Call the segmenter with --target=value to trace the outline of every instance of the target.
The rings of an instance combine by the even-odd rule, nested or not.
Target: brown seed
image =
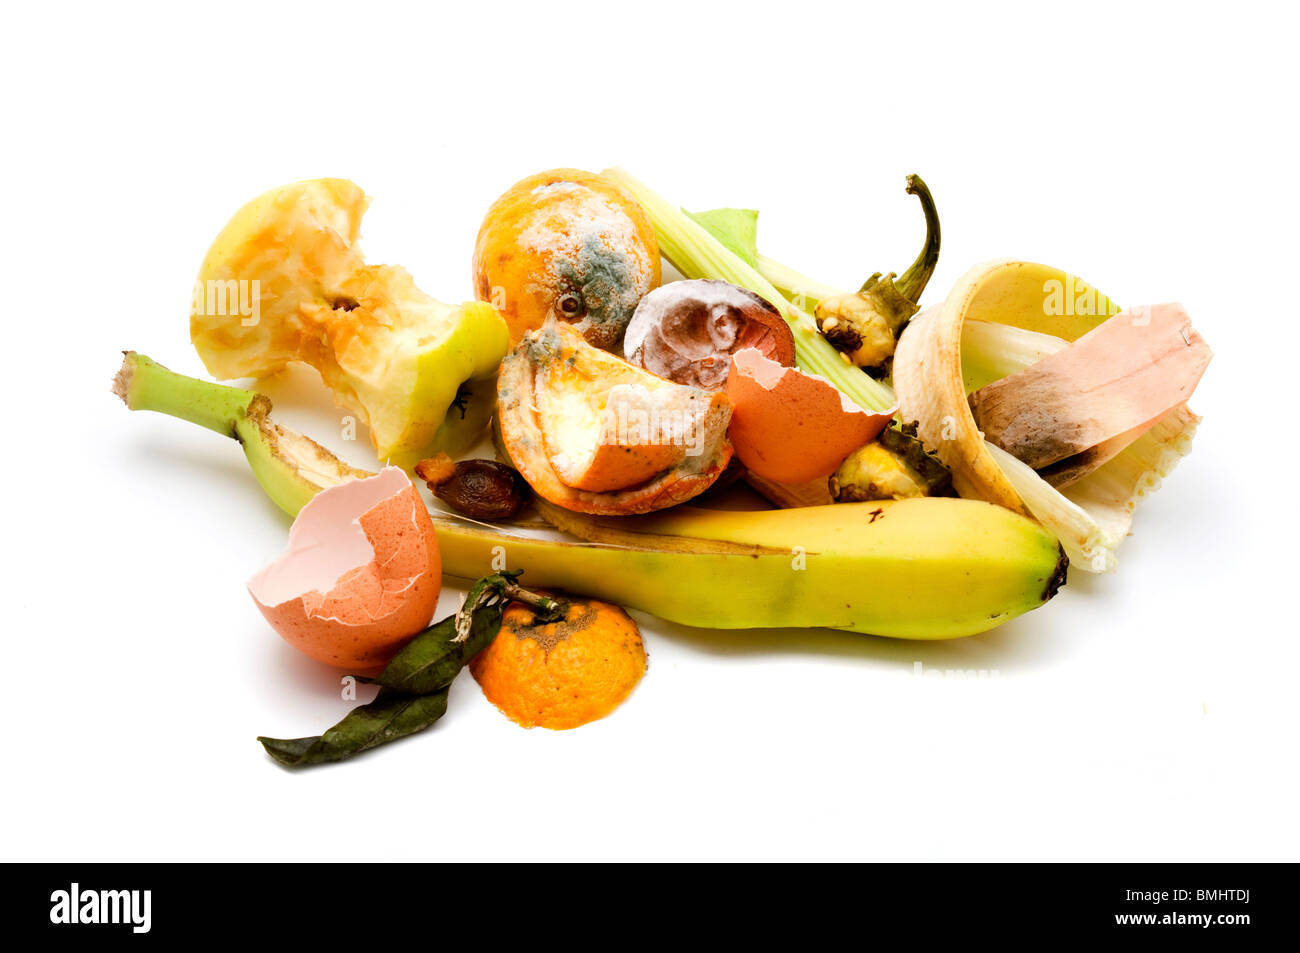
[[[453,463],[445,453],[416,464],[415,471],[428,485],[435,496],[463,515],[479,520],[507,520],[515,517],[528,499],[529,487],[517,471],[508,465],[485,459],[470,460]]]

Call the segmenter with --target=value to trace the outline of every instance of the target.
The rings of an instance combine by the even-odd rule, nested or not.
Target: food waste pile
[[[975,635],[1046,604],[1074,572],[1114,572],[1136,508],[1189,452],[1199,418],[1186,405],[1213,355],[1178,303],[1121,307],[1092,285],[1058,267],[1009,259],[974,264],[944,297],[929,286],[941,249],[940,215],[928,186],[916,175],[905,181],[924,218],[925,238],[901,272],[872,272],[855,291],[822,283],[759,252],[756,210],[726,208],[687,213],[623,170],[556,169],[520,180],[490,206],[471,248],[474,300],[448,305],[420,289],[403,266],[369,264],[358,242],[368,196],[348,179],[307,180],[268,191],[238,210],[214,240],[200,266],[190,314],[191,341],[214,381],[189,378],[128,350],[112,387],[128,408],[166,414],[235,439],[260,487],[291,519],[284,552],[251,577],[246,591],[270,628],[310,658],[378,687],[378,694],[319,736],[258,739],[271,759],[290,768],[337,761],[429,728],[447,709],[450,686],[463,667],[502,714],[521,726],[570,730],[612,714],[631,694],[648,667],[645,645],[627,607],[691,626],[729,629],[831,627],[901,639],[944,639]],[[297,362],[314,368],[337,404],[366,427],[379,464],[373,472],[348,465],[308,436],[278,425],[263,393],[222,381],[266,378]],[[458,612],[433,621],[445,577],[469,581]],[[488,435],[492,457],[467,456]],[[684,278],[663,284],[664,260]]]

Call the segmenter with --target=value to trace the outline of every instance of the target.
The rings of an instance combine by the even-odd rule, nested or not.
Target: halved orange
[[[666,381],[586,342],[573,326],[552,322],[539,331],[528,333],[503,363],[498,383],[498,416],[503,446],[515,467],[541,497],[560,506],[580,512],[607,514],[643,513],[679,503],[704,491],[721,475],[733,453],[726,436],[731,404],[724,394]]]

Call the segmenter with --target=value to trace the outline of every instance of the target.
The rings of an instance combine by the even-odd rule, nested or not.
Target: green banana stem
[[[301,434],[271,422],[272,403],[265,395],[244,389],[198,380],[172,371],[145,356],[128,350],[112,388],[131,410],[150,410],[195,423],[240,442],[255,477],[276,505],[293,517],[319,490],[351,480],[375,475],[343,463],[333,453]]]
[[[251,391],[200,380],[176,373],[145,356],[126,350],[122,366],[114,380],[113,390],[131,410],[147,410],[162,413],[192,422],[226,436],[238,439],[237,425],[259,395]]]
[[[929,281],[938,262],[941,238],[939,221],[936,207],[929,189],[919,176],[912,174],[907,177],[907,193],[919,196],[926,222],[926,236],[924,246],[914,262],[895,283],[897,290],[911,302],[916,303]]]

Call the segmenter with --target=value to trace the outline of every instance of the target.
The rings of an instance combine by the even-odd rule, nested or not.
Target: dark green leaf
[[[358,679],[409,694],[427,694],[447,686],[470,660],[493,641],[499,629],[504,608],[502,603],[476,609],[473,614],[469,638],[462,642],[455,642],[455,616],[450,616],[424,631],[404,647],[392,660],[379,676],[372,679]]]
[[[292,739],[257,738],[269,755],[283,766],[299,766],[343,760],[357,753],[419,731],[434,723],[445,713],[449,686],[463,666],[496,638],[508,599],[532,596],[515,584],[520,571],[485,576],[472,586],[460,611],[423,631],[404,647],[375,679],[356,677],[363,682],[380,684],[380,692],[371,703],[356,708],[321,736]],[[466,638],[456,642],[458,621]]]
[[[294,767],[344,760],[360,752],[423,730],[438,720],[446,711],[449,686],[431,694],[415,696],[383,688],[372,703],[355,708],[337,724],[318,737],[283,740],[259,737],[267,753],[282,765]]]
[[[283,764],[294,764],[301,760],[306,753],[321,740],[319,736],[294,739],[275,739],[260,737],[258,739],[267,751],[274,759]]]

